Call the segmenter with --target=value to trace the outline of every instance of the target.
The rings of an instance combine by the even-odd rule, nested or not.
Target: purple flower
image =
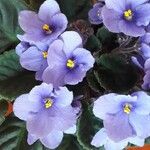
[[[55,131],[57,130],[53,131],[46,136],[41,138],[38,138],[38,137],[34,135],[28,134],[28,138],[27,141],[29,145],[31,145],[38,140],[40,140],[41,143],[46,147],[52,149],[56,149],[54,148],[58,147],[61,142],[63,138],[63,132],[61,131]],[[74,134],[76,131],[76,126],[74,126],[68,129],[69,130],[64,131],[64,133],[69,134]]]
[[[53,40],[57,39],[58,36],[66,29],[68,21],[67,20],[66,16],[60,12],[60,10],[59,6],[55,0],[46,0],[41,6],[37,15],[35,12],[26,10],[20,12],[19,17],[19,23],[21,27],[25,33],[23,36],[23,39],[27,42],[42,43],[50,44]]]
[[[143,36],[140,38],[141,43],[141,47],[140,50],[142,54],[142,57],[143,55],[144,59],[146,59],[150,58],[150,32],[147,33]]]
[[[102,2],[98,2],[98,4],[97,2],[89,12],[88,14],[89,18],[89,20],[91,23],[92,24],[101,24],[102,22],[102,18],[101,14],[102,8],[104,5]]]
[[[148,0],[137,0],[139,1],[131,0],[105,0],[106,6],[103,7],[102,12],[102,16],[104,25],[112,32],[119,33],[121,32],[127,35],[136,37],[141,36],[145,34],[145,28],[150,22],[150,4],[145,2],[148,2]]]
[[[103,128],[101,129],[99,129],[101,130],[97,132],[95,136],[94,135],[92,142],[90,143],[96,147],[99,147],[104,145],[105,150],[121,150],[125,148],[128,144],[129,141],[132,144],[139,146],[143,146],[144,144],[144,139],[138,138],[140,137],[135,137],[129,138],[119,142],[115,142],[110,139],[107,134],[105,129]]]
[[[144,69],[145,75],[143,79],[142,89],[143,88],[145,90],[149,90],[150,88],[150,58],[148,59],[147,59],[144,65]]]
[[[131,95],[125,96],[127,95],[120,95],[113,93],[102,96],[95,101],[94,104],[93,113],[94,111],[95,116],[103,120],[104,126],[106,130],[108,137],[115,142],[117,142],[121,141],[130,137],[137,136],[144,139],[145,138],[149,136],[150,136],[150,96],[149,96],[144,92],[140,91],[134,93],[130,96]]]
[[[36,140],[37,138],[41,140],[43,144],[48,146],[46,147],[52,148],[59,145],[61,141],[63,136],[63,132],[68,129],[72,127],[76,124],[77,116],[78,111],[79,113],[79,108],[73,108],[71,105],[73,98],[73,93],[69,91],[66,87],[59,87],[57,90],[53,88],[52,84],[48,84],[44,83],[39,86],[34,87],[29,94],[26,94],[22,95],[15,100],[13,108],[14,112],[15,115],[22,120],[26,121],[27,128],[29,135],[34,136]],[[29,144],[31,144],[33,140],[29,140]]]
[[[94,59],[90,52],[82,47],[82,40],[78,33],[73,31],[70,31],[63,33],[58,40],[54,41],[50,46],[48,52],[48,56],[47,60],[48,62],[48,66],[46,70],[44,71],[43,76],[43,81],[47,83],[53,83],[53,84],[55,87],[60,86],[67,84],[73,85],[78,83],[82,81],[85,76],[87,71],[91,68],[92,68],[94,63]]]
[[[42,81],[42,76],[45,69],[47,68],[48,64],[47,65],[48,46],[46,45],[42,45],[42,47],[38,48],[38,47],[34,45],[30,45],[29,43],[25,42],[22,41],[16,48],[16,52],[19,56],[20,54],[20,63],[22,67],[26,69],[31,71],[35,71],[36,73],[36,79]]]
[[[30,46],[31,45],[27,42],[22,41],[22,42],[19,43],[16,47],[16,53],[18,56],[22,56],[20,55],[27,50]]]

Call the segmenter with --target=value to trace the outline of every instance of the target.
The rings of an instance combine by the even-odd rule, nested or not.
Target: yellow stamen
[[[72,68],[70,69],[74,68],[75,64],[73,60],[69,59],[68,58],[67,64],[66,64],[68,68]]]
[[[45,109],[46,107],[47,109],[51,107],[53,103],[54,102],[50,99],[46,99],[45,105]]]
[[[124,15],[125,19],[130,20],[132,19],[133,13],[131,9],[130,9],[126,11],[125,10]]]
[[[51,30],[49,25],[48,24],[44,24],[42,28],[45,32],[46,30],[46,33],[52,33],[52,30]]]
[[[46,51],[42,53],[44,58],[46,59],[48,55],[48,52]]]
[[[131,105],[129,104],[125,104],[124,109],[123,109],[125,113],[129,114],[131,111]]]

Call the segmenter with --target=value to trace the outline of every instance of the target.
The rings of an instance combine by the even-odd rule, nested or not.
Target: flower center
[[[47,109],[51,107],[53,105],[53,101],[49,98],[47,100],[46,98],[45,104],[45,108],[47,108]]]
[[[130,114],[131,110],[132,105],[131,107],[131,105],[127,103],[126,105],[125,103],[123,110],[126,114]]]
[[[44,58],[46,59],[48,55],[48,53],[49,52],[45,51],[43,53],[42,51],[43,57]]]
[[[71,69],[75,67],[75,62],[73,60],[69,59],[68,60],[66,66]]]
[[[133,16],[133,13],[131,9],[126,10],[128,11],[124,11],[124,18],[127,20],[131,20]]]
[[[48,24],[44,24],[42,28],[47,34],[51,34],[52,32],[52,30],[51,30],[49,25]]]

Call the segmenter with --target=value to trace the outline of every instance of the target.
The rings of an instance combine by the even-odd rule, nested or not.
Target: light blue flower
[[[116,142],[118,142],[130,137],[137,136],[143,138],[143,139],[148,137],[149,135],[150,137],[150,96],[145,93],[145,92],[140,91],[134,93],[130,96],[131,95],[121,95],[113,93],[101,96],[99,99],[94,102],[94,106],[93,111],[96,117],[97,117],[103,120],[104,126],[105,129],[109,138]]]
[[[87,71],[93,67],[95,62],[94,58],[90,52],[84,48],[83,49],[82,40],[80,36],[77,32],[71,31],[66,31],[56,40],[51,44],[48,51],[48,55],[47,59],[48,63],[48,67],[46,69],[43,74],[43,81],[46,83],[52,83],[55,87],[62,86],[66,84],[74,85],[77,84],[83,80],[83,79],[86,75]]]
[[[14,112],[15,115],[22,120],[26,121],[27,129],[27,130],[29,134],[28,140],[29,144],[30,144],[34,143],[38,138],[46,147],[51,148],[57,147],[60,143],[63,137],[63,133],[66,132],[75,132],[75,126],[77,119],[79,110],[81,110],[77,107],[72,107],[73,93],[69,91],[66,87],[59,87],[58,89],[54,89],[52,85],[50,84],[42,83],[42,84],[33,88],[29,94],[24,94],[20,96],[15,100],[13,108]],[[72,131],[65,131],[71,128],[74,128],[70,130]]]
[[[128,144],[128,142],[135,145],[139,146],[143,146],[144,144],[144,139],[138,138],[140,137],[135,137],[129,138],[119,142],[115,142],[109,138],[107,134],[105,129],[103,127],[101,130],[97,132],[95,136],[94,136],[92,141],[91,144],[96,147],[99,147],[104,145],[105,150],[123,150]]]

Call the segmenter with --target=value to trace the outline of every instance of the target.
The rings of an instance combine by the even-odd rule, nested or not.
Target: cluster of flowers
[[[72,31],[68,31],[64,32],[66,30],[68,22],[66,16],[60,12],[59,6],[55,0],[46,0],[41,6],[39,10],[38,14],[32,11],[25,10],[20,12],[19,17],[19,23],[21,27],[25,33],[22,35],[17,35],[21,42],[16,48],[16,52],[19,56],[22,67],[28,70],[36,72],[36,79],[43,82],[42,84],[33,88],[29,94],[24,94],[17,98],[14,104],[14,112],[16,116],[23,120],[27,121],[28,139],[28,143],[32,144],[38,139],[47,147],[53,149],[57,147],[61,142],[63,137],[63,133],[74,133],[77,126],[75,126],[79,111],[79,107],[74,107],[71,105],[73,100],[73,93],[68,90],[64,85],[69,84],[74,85],[82,81],[86,74],[89,69],[93,67],[95,61],[93,57],[89,51],[83,48],[82,44],[82,40],[80,36],[77,32]]]
[[[53,149],[57,147],[61,142],[63,137],[63,133],[75,133],[76,129],[76,123],[80,109],[80,107],[73,107],[71,104],[73,100],[73,93],[63,86],[67,84],[74,85],[82,81],[89,69],[93,67],[94,63],[94,59],[90,52],[82,47],[82,40],[78,33],[73,31],[66,31],[68,21],[65,15],[60,12],[60,8],[55,0],[46,0],[40,7],[38,14],[32,11],[21,11],[19,17],[19,24],[26,34],[22,35],[17,35],[21,42],[16,48],[16,52],[20,57],[20,63],[25,69],[36,72],[36,79],[45,82],[40,85],[33,88],[29,94],[22,95],[15,100],[14,107],[14,114],[21,119],[26,121],[28,133],[28,143],[32,144],[38,139],[47,147]],[[127,146],[128,142],[140,146],[144,145],[145,138],[150,137],[150,96],[143,91],[139,91],[129,95],[121,95],[114,93],[103,95],[94,102],[93,112],[95,116],[103,120],[104,127],[93,137],[91,144],[97,147],[104,145],[106,150],[120,150]],[[150,45],[150,34],[145,32],[150,30],[148,26],[150,22],[150,5],[148,0],[121,0],[105,0],[105,3],[100,1],[99,3],[95,4],[93,8],[89,13],[89,18],[91,23],[98,24],[103,23],[112,32],[118,33],[122,32],[127,35],[136,37],[140,36],[142,56],[146,61],[144,69],[146,70],[145,81],[150,74],[148,62],[150,61],[148,49]],[[135,57],[134,59],[141,67],[141,65]],[[149,87],[144,84],[143,87]]]
[[[99,99],[95,101],[93,111],[95,115],[99,118],[103,120],[104,127],[95,135],[91,144],[97,147],[104,145],[106,150],[120,150],[127,146],[127,142],[140,146],[144,145],[144,139],[150,136],[150,97],[144,91],[139,91],[127,96],[113,93],[108,94],[100,97]],[[116,33],[123,33],[128,36],[139,37],[140,48],[139,49],[141,56],[132,57],[133,62],[145,71],[144,82],[142,86],[143,89],[150,89],[150,0],[141,0],[137,1],[131,0],[99,0],[93,7],[89,12],[89,19],[92,24],[99,24],[103,23],[109,31]]]

